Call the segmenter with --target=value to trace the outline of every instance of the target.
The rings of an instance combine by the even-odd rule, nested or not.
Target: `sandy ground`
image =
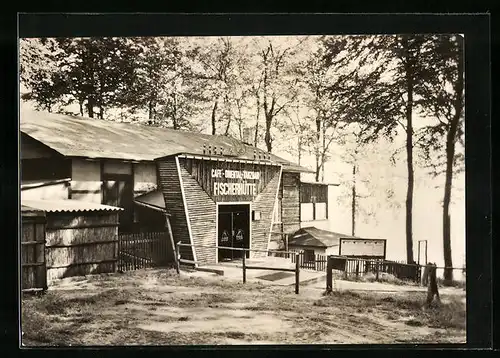
[[[23,299],[23,345],[151,345],[209,344],[214,345],[253,344],[314,344],[407,343],[465,343],[465,294],[459,290],[448,293],[442,292],[442,304],[437,308],[424,310],[421,304],[425,298],[424,292],[405,292],[404,288],[396,292],[387,291],[354,293],[347,288],[351,283],[328,297],[323,296],[323,282],[301,287],[300,294],[295,296],[293,287],[250,282],[244,285],[231,279],[201,272],[182,272],[179,277],[171,270],[145,270],[128,273],[59,280],[43,297],[27,297]]]

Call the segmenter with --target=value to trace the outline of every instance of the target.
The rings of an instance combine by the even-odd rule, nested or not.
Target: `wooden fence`
[[[140,233],[132,233],[120,234],[118,242],[119,259],[118,270],[123,271],[138,270],[138,269],[158,267],[164,266],[173,261],[173,251],[169,244],[168,232],[142,232]]]
[[[307,269],[319,271],[326,271],[327,256],[323,255],[315,255],[315,259],[313,260],[308,259],[304,254],[304,252],[299,252],[298,255],[290,255],[292,263],[295,263],[297,258],[298,258],[299,262],[299,266],[302,268]]]
[[[47,289],[47,276],[45,256],[45,223],[46,219],[43,213],[23,209],[22,214],[21,249],[21,286],[22,292],[32,292],[43,291]]]
[[[419,281],[421,273],[421,266],[414,264],[407,264],[402,262],[388,261],[377,259],[370,259],[354,258],[348,257],[346,260],[345,270],[342,270],[345,276],[353,276],[357,277],[369,273],[379,273],[383,272],[394,275],[396,277],[402,280],[406,280]],[[306,257],[304,252],[299,252],[298,258],[300,267],[306,269],[326,272],[328,255],[315,255],[314,261]],[[295,255],[287,255],[277,253],[272,256],[290,257],[293,263],[295,263],[296,257]]]

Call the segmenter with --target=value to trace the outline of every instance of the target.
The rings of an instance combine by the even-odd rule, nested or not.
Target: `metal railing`
[[[200,247],[207,248],[228,250],[244,252],[242,256],[242,280],[245,284],[247,280],[247,270],[267,270],[276,271],[295,272],[295,293],[299,295],[300,269],[299,252],[272,250],[264,250],[244,248],[238,248],[214,245],[200,245],[186,244],[179,241],[176,245],[176,270],[179,275],[180,273],[180,263],[184,264],[199,265],[199,261],[184,259],[181,258],[180,247],[190,247],[195,248]],[[248,266],[246,260],[246,252],[257,252],[270,253],[275,252],[284,254],[295,255],[295,268],[286,268],[262,266]]]

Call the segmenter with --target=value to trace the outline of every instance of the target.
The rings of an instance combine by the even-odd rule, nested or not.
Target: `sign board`
[[[386,239],[365,239],[341,238],[340,241],[339,255],[343,256],[352,257],[358,257],[385,258],[386,250]]]
[[[219,160],[207,160],[186,158],[179,161],[198,183],[208,195],[216,201],[253,201],[256,196],[261,193],[270,181],[278,174],[279,176],[280,166],[275,164],[267,165],[256,163],[243,163],[227,161],[223,159]]]
[[[343,271],[345,271],[347,258],[345,257],[331,256],[333,257],[330,257],[332,268],[333,269]]]
[[[255,196],[256,194],[256,183],[252,182],[260,179],[260,171],[251,171],[212,169],[211,172],[211,178],[214,179],[213,186],[213,195],[216,196],[232,195]],[[238,182],[221,181],[224,179],[232,179],[241,180]]]

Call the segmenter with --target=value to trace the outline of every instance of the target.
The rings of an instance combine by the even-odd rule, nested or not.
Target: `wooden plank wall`
[[[191,226],[193,245],[207,245],[212,246],[216,244],[216,204],[184,167],[181,167],[181,172],[186,199],[186,203],[189,211],[189,218]],[[201,262],[215,263],[216,250],[211,248],[196,247],[196,252],[197,260]]]
[[[284,172],[282,176],[283,187],[282,212],[283,232],[292,233],[300,229],[300,203],[299,199],[300,185],[300,173],[294,173]]]
[[[283,232],[283,211],[282,207],[283,199],[283,179],[281,179],[279,185],[278,194],[277,198],[279,202],[278,210],[280,210],[280,216],[279,214],[280,221],[279,223],[273,222],[272,233],[271,238],[272,246],[280,249],[284,249],[284,239],[283,235],[275,234],[276,233]],[[282,176],[285,174],[283,171]]]
[[[273,221],[273,211],[276,197],[280,182],[280,176],[278,171],[265,188],[256,198],[252,205],[252,210],[261,212],[261,219],[258,221],[251,221],[252,228],[251,249],[268,250],[269,236]],[[252,253],[253,257],[257,258],[266,256],[266,253],[258,252]]]
[[[174,157],[158,160],[157,165],[159,177],[159,185],[164,197],[166,206],[170,214],[172,215],[170,219],[175,243],[179,241],[183,243],[190,244],[190,238],[182,195],[181,186],[179,179],[176,162]],[[183,246],[181,249],[181,256],[186,259],[190,260],[194,260],[193,252],[191,248]]]
[[[67,277],[91,274],[114,272],[116,270],[118,230],[118,213],[101,212],[97,213],[47,213],[46,240],[46,254],[47,276],[48,281]]]
[[[47,289],[47,274],[45,260],[45,217],[30,217],[22,216],[21,248],[21,283],[23,291],[38,291]]]

